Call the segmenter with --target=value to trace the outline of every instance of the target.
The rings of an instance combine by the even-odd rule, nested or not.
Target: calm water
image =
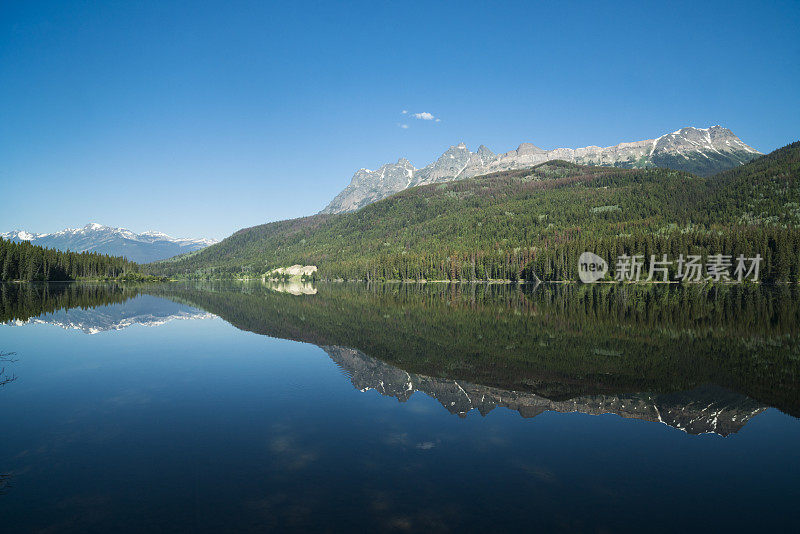
[[[795,530],[800,519],[800,344],[800,297],[794,290],[718,289],[439,285],[269,287],[259,284],[205,283],[133,287],[109,285],[0,285],[0,352],[6,353],[0,391],[0,528],[4,532],[84,532],[301,530],[494,531],[545,529],[593,531]]]

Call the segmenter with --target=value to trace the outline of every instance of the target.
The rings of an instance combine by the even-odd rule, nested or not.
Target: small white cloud
[[[404,110],[406,109],[402,110],[402,114],[408,114],[408,110]]]
[[[436,117],[435,122],[441,122],[441,119],[437,118]]]
[[[414,113],[413,116],[418,119],[425,120],[433,120],[435,119],[434,115],[428,112],[422,112],[420,113]]]
[[[403,129],[408,129],[409,127],[409,125],[408,124],[404,124],[400,123],[402,124],[398,124],[399,127]]]

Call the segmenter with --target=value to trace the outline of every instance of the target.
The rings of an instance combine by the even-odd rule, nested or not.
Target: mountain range
[[[664,168],[633,169],[583,165],[557,159],[518,170],[500,171],[469,178],[408,188],[353,212],[317,215],[244,228],[217,244],[192,255],[152,265],[153,275],[186,277],[261,276],[275,268],[298,264],[318,267],[318,279],[399,280],[577,280],[578,256],[589,250],[613,266],[621,250],[650,257],[654,254],[726,254],[765,258],[759,275],[764,282],[796,281],[800,262],[800,241],[795,235],[800,229],[800,143],[795,143],[708,178]],[[670,276],[678,276],[674,264]]]
[[[320,212],[329,214],[353,211],[410,187],[458,180],[495,172],[521,169],[551,160],[561,160],[584,165],[613,166],[627,168],[647,168],[658,167],[686,171],[701,176],[708,176],[741,165],[760,155],[758,151],[747,145],[727,128],[718,125],[708,128],[686,127],[654,139],[622,143],[609,147],[590,146],[576,149],[566,148],[544,150],[530,143],[521,143],[516,150],[497,155],[483,144],[474,152],[469,151],[464,143],[452,146],[434,162],[417,170],[408,159],[402,158],[395,163],[388,163],[375,170],[363,168],[355,173],[349,185]]]
[[[106,226],[96,223],[90,223],[81,228],[68,228],[58,232],[38,234],[20,230],[0,234],[0,238],[15,242],[27,241],[35,245],[63,251],[82,252],[96,252],[113,256],[123,256],[138,263],[147,263],[168,258],[185,253],[198,251],[217,242],[212,239],[175,238],[160,232],[150,231],[139,234],[127,229]]]

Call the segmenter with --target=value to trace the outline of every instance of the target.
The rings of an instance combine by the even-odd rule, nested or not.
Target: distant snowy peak
[[[353,211],[412,186],[459,180],[493,172],[519,169],[556,159],[587,165],[615,166],[633,168],[663,167],[686,171],[705,176],[736,167],[761,154],[743,142],[727,128],[717,125],[707,128],[686,127],[654,139],[621,143],[610,147],[590,146],[579,148],[560,148],[545,150],[527,142],[521,144],[514,150],[497,155],[482,144],[476,152],[471,152],[464,143],[451,146],[434,162],[421,169],[415,169],[407,159],[401,159],[395,164],[386,164],[377,171],[362,169],[356,172],[349,185],[326,206],[321,213],[339,213]]]
[[[32,234],[22,230],[16,230],[11,232],[0,234],[0,238],[1,237],[7,240],[20,241],[29,241],[39,236],[36,234]]]
[[[162,232],[154,231],[149,231],[138,234],[137,238],[145,242],[166,241],[175,243],[186,246],[194,245],[204,247],[212,245],[218,242],[217,240],[206,238],[193,239],[189,238],[174,238]]]
[[[719,153],[734,150],[741,150],[756,155],[760,153],[744,143],[728,129],[721,126],[716,125],[709,128],[686,127],[671,133],[662,136],[654,140],[652,153],[661,151],[668,152],[679,152],[683,151],[698,152],[709,151]]]
[[[81,228],[67,228],[57,232],[37,234],[28,232],[24,230],[17,230],[5,233],[0,233],[0,237],[7,239],[13,239],[31,241],[43,238],[52,238],[72,236],[87,236],[104,238],[113,237],[120,237],[146,243],[151,243],[157,241],[162,241],[180,244],[192,244],[208,246],[217,242],[216,240],[204,238],[197,239],[172,237],[165,233],[152,230],[138,234],[126,228],[106,226],[98,223],[90,223]]]
[[[134,262],[145,263],[165,259],[181,254],[200,250],[217,242],[211,239],[174,238],[162,232],[150,231],[139,234],[125,228],[112,227],[92,222],[81,228],[68,228],[57,232],[38,234],[20,230],[0,234],[2,238],[15,242],[28,241],[35,245],[67,251],[82,252],[89,251],[126,257]]]

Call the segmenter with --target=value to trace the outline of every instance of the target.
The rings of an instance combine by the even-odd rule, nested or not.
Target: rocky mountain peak
[[[408,187],[413,178],[416,169],[407,158],[401,157],[394,163],[386,163],[375,171],[364,168],[357,171],[353,176],[349,185],[333,199],[330,204],[320,213],[337,213],[356,210],[363,206],[385,197],[384,191],[399,191]]]
[[[746,163],[761,154],[740,140],[732,131],[719,125],[707,128],[685,127],[655,139],[648,156],[653,166],[684,170],[705,176]]]
[[[517,155],[539,154],[546,152],[541,148],[537,147],[531,143],[526,142],[520,144],[516,150]]]
[[[359,170],[348,185],[321,213],[340,213],[355,210],[409,187],[463,179],[494,172],[524,168],[551,160],[558,159],[586,165],[597,165],[640,168],[663,167],[686,171],[705,176],[735,167],[749,161],[761,153],[744,143],[728,129],[716,124],[708,128],[685,127],[654,139],[620,143],[609,147],[589,146],[581,148],[560,148],[544,150],[528,142],[522,143],[514,150],[498,155],[482,144],[475,153],[469,151],[464,141],[451,146],[432,163],[418,170],[402,157],[391,169],[385,166],[377,171]]]
[[[469,164],[473,154],[468,150],[465,143],[461,143],[451,146],[433,163],[423,168],[416,172],[409,186],[415,186],[448,181],[460,175]]]

